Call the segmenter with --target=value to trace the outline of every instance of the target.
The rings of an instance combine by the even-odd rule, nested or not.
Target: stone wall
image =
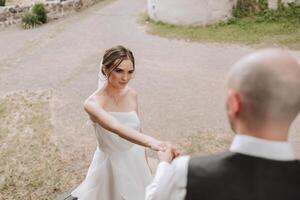
[[[81,10],[94,4],[98,2],[103,0],[47,0],[43,1],[39,1],[44,4],[47,11],[47,15],[49,20],[56,19],[63,17],[71,13],[80,11]],[[4,28],[14,24],[20,24],[21,22],[22,17],[25,13],[29,12],[31,8],[34,4],[26,6],[20,6],[16,5],[14,6],[10,6],[0,7],[0,28]]]
[[[222,20],[225,20],[232,16],[232,12],[233,8],[237,1],[238,0],[148,0],[148,14],[150,18],[156,21],[160,21],[171,24],[178,25],[192,25],[190,26],[208,25],[213,24]],[[269,7],[275,9],[277,8],[277,0],[269,0]],[[281,0],[285,3],[292,2],[300,2],[300,0]]]

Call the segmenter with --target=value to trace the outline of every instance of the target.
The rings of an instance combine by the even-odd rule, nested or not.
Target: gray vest
[[[299,160],[291,161],[278,161],[270,160],[234,153],[227,152],[222,154],[205,157],[195,157],[190,159],[188,170],[187,191],[186,200],[300,200],[300,164]]]

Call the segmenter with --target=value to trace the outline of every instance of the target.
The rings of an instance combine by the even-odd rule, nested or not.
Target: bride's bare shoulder
[[[104,95],[100,92],[96,92],[92,94],[84,101],[84,108],[87,109],[93,107],[102,107],[103,105],[104,99],[105,101]]]

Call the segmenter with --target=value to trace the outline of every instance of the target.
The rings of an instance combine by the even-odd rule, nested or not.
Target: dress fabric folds
[[[141,200],[145,198],[145,189],[148,184],[150,184],[152,177],[145,158],[145,148],[130,142],[118,136],[118,135],[108,131],[103,128],[98,124],[94,123],[95,131],[98,143],[98,146],[95,152],[86,176],[84,180],[71,194],[81,200]],[[109,114],[116,118],[121,123],[137,130],[140,128],[140,122],[136,111],[130,112],[109,112]]]

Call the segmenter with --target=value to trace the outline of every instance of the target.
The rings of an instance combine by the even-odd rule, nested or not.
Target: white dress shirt
[[[158,166],[155,177],[150,185],[146,189],[146,200],[184,200],[186,193],[188,166],[190,156],[182,156],[177,158],[170,164],[166,162],[161,162]],[[230,151],[247,155],[273,160],[284,161],[288,161],[295,160],[296,158],[291,144],[287,142],[274,141],[262,139],[250,136],[244,135],[236,135],[230,147]]]

